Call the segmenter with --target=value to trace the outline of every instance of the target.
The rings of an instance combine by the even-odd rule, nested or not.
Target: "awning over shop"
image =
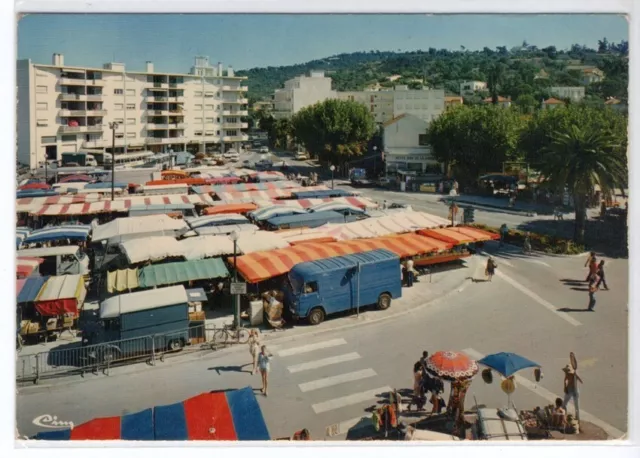
[[[245,203],[243,204],[226,204],[216,205],[205,208],[203,214],[206,215],[227,214],[232,213],[245,214],[253,211],[257,209],[257,205],[250,203]]]
[[[31,277],[21,280],[17,280],[24,282],[21,288],[17,293],[17,304],[25,303],[34,302],[38,296],[44,285],[49,278],[48,276],[46,277]]]
[[[79,306],[83,304],[86,294],[86,290],[83,277],[80,275],[51,276],[44,285],[35,300],[36,310],[43,316],[59,316],[68,313],[77,314]]]
[[[402,258],[433,252],[442,251],[451,248],[451,244],[415,234],[403,234],[403,235],[328,243],[316,243],[310,242],[287,248],[265,252],[259,252],[241,256],[237,260],[238,269],[248,282],[254,283],[287,273],[297,263],[310,261],[378,249],[387,249],[395,253]]]
[[[147,196],[139,196],[123,198],[119,198],[113,201],[109,200],[100,200],[92,202],[44,205],[36,206],[32,204],[25,205],[26,211],[34,215],[62,216],[73,215],[82,215],[115,212],[127,212],[131,207],[139,205],[172,205],[181,204],[210,205],[214,202],[212,197],[207,195],[187,195],[171,194],[169,195]]]
[[[132,269],[125,269],[109,272],[107,275],[107,289],[108,293],[121,292],[137,289],[139,287],[138,276],[138,271],[137,267]]]
[[[28,277],[33,274],[33,273],[44,260],[43,258],[25,257],[18,257],[16,263],[16,270],[17,278],[23,278]]]
[[[129,239],[146,237],[150,236],[165,235],[174,236],[177,232],[187,228],[186,223],[182,220],[174,219],[165,214],[152,215],[122,218],[118,218],[105,224],[97,226],[93,231],[92,241],[97,242],[107,240],[112,243],[120,243]]]
[[[24,239],[23,243],[40,243],[59,240],[64,240],[85,241],[88,237],[91,230],[91,225],[64,225],[62,226],[58,226],[46,227],[32,232]]]
[[[499,239],[499,235],[479,229],[463,226],[456,227],[452,227],[436,229],[427,229],[419,230],[418,234],[422,235],[448,243],[451,243],[456,245],[469,243],[480,242]]]
[[[259,405],[250,386],[239,390],[214,393],[204,393],[176,404],[155,407],[141,412],[120,417],[99,418],[69,429],[41,432],[34,437],[38,440],[140,440],[173,441],[199,440],[252,441],[266,441],[271,439]]]
[[[199,260],[182,262],[178,262],[147,266],[139,269],[138,280],[140,288],[148,288],[156,286],[176,284],[195,280],[210,279],[228,277],[229,273],[221,258],[211,258]]]

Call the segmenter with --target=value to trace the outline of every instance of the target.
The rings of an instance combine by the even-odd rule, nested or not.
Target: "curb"
[[[386,320],[396,319],[401,317],[424,309],[438,302],[464,290],[470,283],[467,277],[452,289],[417,306],[396,313],[365,321],[345,324],[334,328],[323,329],[296,334],[271,337],[278,331],[273,331],[269,334],[262,333],[263,343],[268,344],[285,342],[306,337],[314,337],[325,333],[349,329],[359,326],[366,326],[379,323]],[[246,352],[247,348],[243,345],[233,345],[233,346],[210,353],[199,352],[189,353],[171,358],[168,362],[179,364],[211,357],[213,359],[240,352]],[[37,392],[55,387],[87,382],[89,381],[70,377],[62,383],[48,384],[43,381],[37,385],[27,384],[22,386],[16,385],[18,389],[23,388],[22,393]],[[146,366],[140,365],[140,369],[136,369],[120,374],[113,374],[112,376],[135,374],[146,370]],[[483,265],[478,262],[476,257],[473,257],[475,266],[470,266],[473,271],[472,279],[476,273]],[[166,366],[153,366],[157,368]],[[131,368],[136,367],[131,364]]]

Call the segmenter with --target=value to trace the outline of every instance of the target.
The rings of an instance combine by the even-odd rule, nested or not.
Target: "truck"
[[[351,184],[354,186],[366,186],[371,184],[370,180],[367,179],[367,174],[366,169],[359,168],[351,169],[349,176]]]
[[[402,293],[400,259],[395,253],[384,249],[365,252],[296,264],[289,273],[283,290],[285,305],[294,320],[305,319],[312,325],[320,324],[327,316],[346,311],[354,311],[366,306],[375,305],[381,310],[389,308],[393,299],[401,298]]]
[[[97,167],[98,163],[95,157],[91,154],[84,152],[63,152],[61,156],[61,163],[62,167],[70,166],[91,167]]]
[[[179,285],[114,296],[103,301],[99,309],[99,322],[83,331],[83,346],[96,346],[96,357],[102,362],[110,361],[143,355],[159,349],[176,351],[182,349],[189,341],[189,300],[184,286]]]

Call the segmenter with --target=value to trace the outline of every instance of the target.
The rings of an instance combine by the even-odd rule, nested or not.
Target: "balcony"
[[[85,96],[87,101],[102,101],[103,99],[103,95],[101,94],[88,94]]]
[[[248,116],[248,111],[246,110],[225,110],[222,112],[223,116]]]
[[[107,114],[107,110],[69,110],[63,109],[59,111],[59,117],[78,116],[104,116]]]
[[[87,100],[87,95],[83,94],[67,93],[61,93],[59,97],[61,101],[83,101]]]
[[[248,104],[248,99],[244,98],[239,98],[237,99],[224,99],[221,101],[225,104]]]
[[[99,125],[94,125],[92,126],[60,126],[59,131],[63,133],[75,133],[96,132],[102,132],[105,126]]]
[[[111,144],[108,140],[104,139],[103,139],[98,140],[84,141],[82,143],[82,148],[100,148],[104,147],[111,146]]]
[[[166,102],[168,101],[168,97],[164,96],[147,96],[146,99],[149,102]]]
[[[148,87],[152,87],[155,89],[169,89],[169,84],[167,83],[154,82],[150,82],[146,84],[148,84]]]
[[[223,123],[223,128],[228,129],[244,129],[248,128],[248,123]]]
[[[235,142],[246,141],[250,140],[248,135],[239,135],[237,136],[225,136],[223,137],[223,141],[228,142]]]
[[[170,87],[168,88],[183,88],[184,86],[184,82],[170,82],[168,86]]]
[[[169,124],[169,129],[174,130],[179,129],[183,129],[187,127],[186,123],[172,123],[174,124]]]
[[[62,85],[80,86],[84,86],[86,85],[86,81],[84,78],[80,79],[81,78],[67,78],[63,77],[59,79],[59,83],[62,87]]]
[[[187,141],[186,137],[165,137],[161,138],[153,137],[147,137],[145,141],[149,144],[166,144],[179,143],[183,143]]]
[[[104,80],[100,79],[87,79],[86,81],[86,85],[88,86],[103,87],[104,85]]]
[[[148,109],[145,114],[148,116],[168,116],[170,112],[167,110],[156,110]]]
[[[169,102],[176,102],[181,103],[185,101],[185,97],[183,96],[171,96],[167,98]]]
[[[147,123],[146,126],[147,130],[165,130],[169,128],[169,124],[157,123]]]

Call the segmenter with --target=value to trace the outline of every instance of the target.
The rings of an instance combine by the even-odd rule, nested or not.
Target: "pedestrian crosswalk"
[[[363,358],[344,338],[336,338],[290,347],[281,348],[275,355],[301,393],[314,414],[319,415],[331,426],[326,428],[327,435],[338,436],[346,434],[351,429],[367,423],[361,421],[363,417],[370,417],[371,413],[364,410],[386,397],[392,388],[380,383],[379,377],[374,369],[362,364]],[[354,419],[355,414],[362,414]]]

